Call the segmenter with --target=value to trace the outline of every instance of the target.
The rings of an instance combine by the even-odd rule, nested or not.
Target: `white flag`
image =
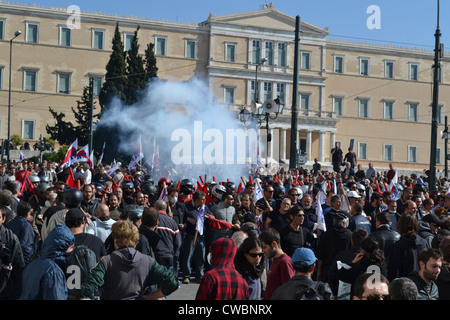
[[[200,210],[200,211],[197,216],[197,220],[196,229],[200,235],[203,235],[204,223],[204,205]]]
[[[316,212],[318,227],[319,230],[326,231],[326,227],[324,217],[322,208],[322,204],[325,203],[326,198],[324,193],[323,192],[322,188],[318,193],[316,199]]]
[[[254,203],[255,203],[260,199],[263,197],[263,191],[261,186],[259,182],[260,181],[256,179],[255,186],[254,199]]]

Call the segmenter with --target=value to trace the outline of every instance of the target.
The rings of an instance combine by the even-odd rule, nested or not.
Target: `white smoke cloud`
[[[105,125],[115,127],[128,134],[116,138],[120,150],[130,154],[134,152],[139,136],[142,136],[144,155],[143,163],[153,156],[155,141],[159,151],[160,163],[164,170],[155,173],[155,180],[162,176],[168,176],[174,180],[189,178],[193,180],[198,180],[199,175],[207,176],[207,180],[211,182],[213,176],[219,181],[225,181],[229,179],[239,185],[241,176],[248,177],[248,169],[252,163],[256,163],[256,140],[257,130],[251,128],[245,131],[237,116],[235,111],[230,110],[228,106],[216,102],[216,98],[212,96],[207,84],[197,78],[186,82],[153,81],[148,87],[143,100],[132,106],[124,106],[116,99],[112,105],[102,116],[99,126]]]

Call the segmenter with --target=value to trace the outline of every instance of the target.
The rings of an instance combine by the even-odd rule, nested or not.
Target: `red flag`
[[[376,183],[376,191],[381,194],[383,194],[383,193],[380,189],[379,183]]]
[[[216,219],[214,220],[209,220],[209,226],[216,229],[230,229],[232,228],[232,224],[222,220]]]
[[[249,176],[249,181],[252,185],[253,183],[253,181],[252,176]]]
[[[275,173],[274,178],[275,182],[281,183],[281,181],[279,179],[278,175],[276,174]]]
[[[203,180],[202,176],[199,176],[199,177],[201,181],[202,186],[204,184],[204,180]]]
[[[242,192],[243,183],[241,182],[238,187],[237,191],[237,195],[238,194]]]
[[[177,186],[178,191],[181,185],[181,181],[178,181]]]
[[[217,183],[215,176],[213,176],[213,181]]]
[[[81,190],[81,181],[78,179],[76,183],[77,183],[76,186],[77,189],[80,190]]]
[[[75,188],[75,180],[72,169],[70,166],[69,170],[69,174],[66,180],[66,185],[69,187]]]
[[[202,184],[198,181],[197,182],[197,190],[202,190],[203,188]]]
[[[295,180],[293,184],[293,187],[296,187],[298,184],[298,174],[297,172]]]

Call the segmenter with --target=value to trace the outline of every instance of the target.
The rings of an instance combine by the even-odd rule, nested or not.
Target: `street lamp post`
[[[269,132],[269,120],[273,120],[277,119],[278,115],[282,113],[284,105],[284,103],[281,99],[277,98],[274,100],[268,100],[263,103],[265,104],[252,103],[253,109],[251,113],[244,108],[240,111],[239,115],[239,119],[244,125],[253,118],[257,120],[260,127],[265,123],[265,128],[267,132],[267,139],[266,162],[266,167],[268,167],[268,154],[269,144],[271,141],[271,136]]]
[[[20,34],[21,36],[21,31],[19,30],[14,33],[14,37],[10,40],[10,51],[9,72],[9,86],[8,107],[8,121],[7,142],[7,162],[9,165],[10,159],[10,137],[11,117],[11,88],[12,68],[12,48],[13,40],[19,36]]]

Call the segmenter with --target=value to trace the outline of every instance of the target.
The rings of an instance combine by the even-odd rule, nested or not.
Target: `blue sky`
[[[433,49],[435,40],[434,36],[437,23],[437,0],[313,0],[267,0],[267,4],[272,2],[277,9],[294,17],[299,15],[302,20],[322,28],[329,27],[330,38],[353,38],[358,41],[383,42],[395,43],[399,45],[417,46]],[[147,0],[131,0],[127,1],[103,0],[32,0],[37,4],[64,8],[70,5],[78,5],[81,10],[130,15],[141,17],[199,23],[207,19],[210,12],[217,16],[260,9],[266,1],[262,0],[228,0],[224,1],[210,0],[165,0],[161,1]],[[447,45],[445,51],[450,51],[450,0],[440,0],[440,29],[442,34],[441,42]],[[372,16],[373,12],[367,13],[367,8],[373,4],[380,8],[380,29],[368,29],[367,20]]]

